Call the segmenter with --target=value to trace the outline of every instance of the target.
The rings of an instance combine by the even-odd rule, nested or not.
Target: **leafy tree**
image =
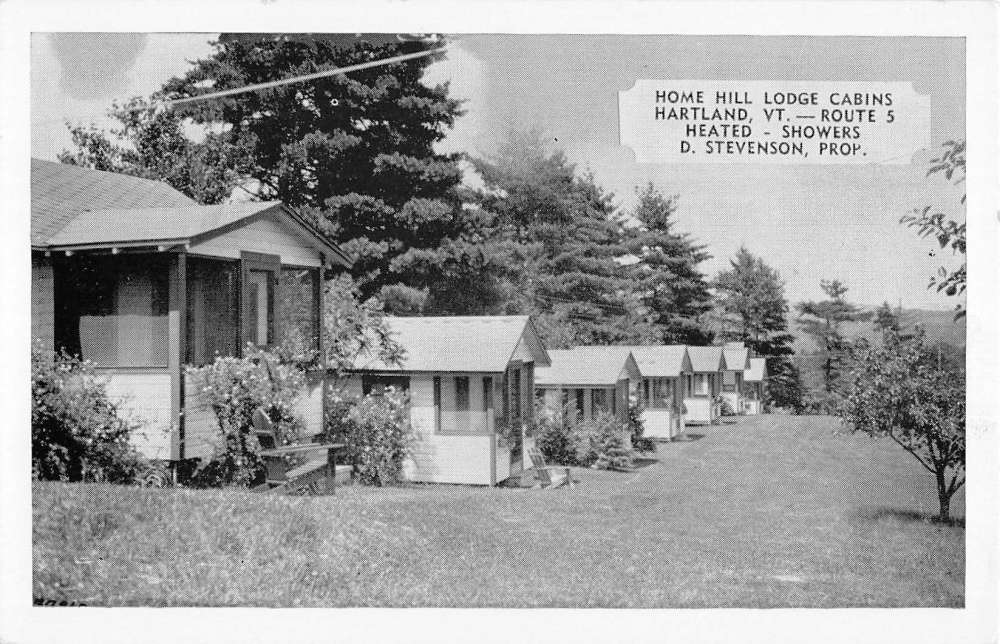
[[[939,505],[939,521],[950,521],[950,500],[965,482],[965,374],[941,362],[935,351],[926,344],[922,331],[907,339],[890,330],[882,343],[874,344],[862,339],[851,349],[855,367],[850,375],[847,400],[840,414],[852,432],[863,432],[872,436],[887,436],[916,458],[921,465],[936,477]]]
[[[921,209],[914,209],[913,213],[902,217],[900,222],[918,230],[921,237],[934,236],[942,250],[950,247],[953,253],[966,256],[966,223],[948,218],[942,211],[932,212],[932,206],[926,206]],[[944,151],[941,156],[932,160],[927,176],[940,172],[944,173],[947,180],[959,185],[964,183],[966,176],[966,142],[961,140],[943,143]],[[928,288],[933,288],[950,296],[960,296],[965,293],[967,280],[966,265],[964,260],[960,267],[950,271],[943,266],[939,268],[937,274],[931,277]],[[965,315],[965,308],[959,303],[956,307],[956,320]],[[960,200],[964,210],[967,195],[963,195]]]
[[[224,200],[235,186],[241,186],[259,200],[279,199],[303,212],[355,258],[354,270],[364,299],[386,290],[384,299],[393,310],[427,312],[442,310],[459,295],[464,303],[490,297],[473,295],[477,286],[491,283],[477,278],[478,260],[470,238],[474,230],[461,208],[459,156],[439,154],[433,150],[460,114],[459,102],[449,97],[447,84],[429,87],[421,81],[425,68],[442,55],[437,54],[399,63],[252,92],[180,105],[165,113],[125,107],[112,113],[124,124],[109,137],[93,130],[75,130],[76,153],[63,155],[77,163],[163,179],[204,203]],[[183,77],[171,79],[153,99],[181,98],[427,50],[438,43],[377,38],[357,40],[338,37],[270,37],[262,33],[259,37],[220,37],[211,56],[197,61]],[[196,143],[185,136],[184,124],[200,125],[204,140]]]
[[[712,335],[702,322],[702,317],[712,308],[708,282],[698,268],[700,263],[710,258],[703,245],[695,243],[688,234],[675,232],[673,218],[677,208],[677,197],[666,197],[650,183],[639,195],[639,200],[632,214],[639,226],[628,231],[628,244],[630,252],[640,260],[632,266],[632,275],[644,306],[649,310],[659,336],[657,340],[665,344],[705,345],[712,341]]]
[[[92,126],[68,124],[75,151],[64,151],[57,156],[61,162],[96,169],[163,181],[202,204],[224,203],[247,174],[246,160],[248,151],[246,141],[233,141],[209,132],[199,144],[190,139],[184,131],[184,120],[176,111],[156,110],[146,99],[134,98],[124,103],[114,102],[107,115],[121,124],[107,132]]]
[[[500,312],[536,314],[539,331],[550,348],[575,344],[608,344],[638,341],[651,335],[621,260],[626,253],[623,222],[615,214],[610,195],[597,186],[592,175],[580,175],[561,151],[550,152],[536,133],[522,134],[512,133],[493,156],[472,160],[485,186],[471,196],[482,225],[483,250],[490,265],[507,268],[499,274],[504,298],[496,307]]]
[[[742,246],[730,262],[730,269],[719,273],[712,285],[716,293],[716,317],[719,321],[719,336],[726,341],[742,341],[753,355],[768,358],[768,380],[765,403],[771,407],[780,407],[800,412],[802,408],[802,390],[797,368],[791,361],[793,336],[787,331],[788,304],[784,294],[784,284],[778,272],[764,263],[761,259]]]
[[[837,394],[843,364],[847,358],[849,343],[842,333],[842,325],[846,322],[864,321],[871,316],[847,301],[845,296],[848,289],[838,280],[821,280],[821,286],[829,299],[816,302],[810,301],[797,303],[796,308],[799,312],[798,322],[802,330],[814,339],[822,362],[823,382],[823,392],[828,395]]]

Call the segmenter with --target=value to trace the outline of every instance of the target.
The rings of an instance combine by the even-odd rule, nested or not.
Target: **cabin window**
[[[280,274],[279,302],[277,307],[278,327],[280,333],[279,344],[296,354],[319,350],[319,294],[320,282],[318,269],[281,267]]]
[[[518,420],[521,416],[522,403],[521,396],[522,392],[521,381],[521,371],[519,367],[512,367],[510,370],[510,420]]]
[[[434,418],[435,432],[441,432],[441,405],[442,401],[441,388],[441,377],[435,376],[433,379],[433,396]]]
[[[391,388],[398,392],[409,392],[410,380],[408,376],[400,376],[374,375],[366,374],[362,376],[362,391],[364,395],[383,396],[387,389]]]
[[[673,402],[673,384],[671,380],[666,378],[646,379],[646,387],[647,405],[651,408],[658,409],[669,408]]]
[[[239,279],[238,263],[234,262],[213,260],[189,257],[187,261],[187,289],[186,362],[190,364],[201,365],[211,362],[217,357],[235,356],[239,354],[239,326],[238,313]]]
[[[493,383],[493,378],[488,376],[482,378],[482,389],[483,393],[482,397],[483,411],[486,412],[494,408]]]
[[[614,390],[602,389],[604,388],[596,389],[592,389],[592,408],[594,416],[604,413],[613,413],[611,407],[613,399],[613,395],[609,395]]]
[[[455,403],[456,411],[461,412],[468,412],[470,408],[469,388],[470,384],[468,376],[459,376],[454,378],[455,394]]]
[[[733,371],[723,371],[722,390],[728,392],[735,392],[737,385],[737,374]]]
[[[274,272],[265,270],[250,270],[247,287],[248,307],[248,326],[249,333],[246,341],[259,346],[273,345],[274,340]]]
[[[650,406],[651,402],[650,379],[647,378],[643,380],[643,400],[645,405]]]
[[[578,418],[585,418],[585,389],[579,388],[574,390],[575,410]]]
[[[55,297],[58,307],[55,313],[55,340],[57,346],[100,367],[166,367],[168,363],[168,346],[169,270],[167,257],[145,255],[121,256],[73,257],[54,263]]]
[[[701,396],[708,396],[710,391],[709,386],[709,378],[708,374],[694,374],[693,379],[693,385],[694,395]]]

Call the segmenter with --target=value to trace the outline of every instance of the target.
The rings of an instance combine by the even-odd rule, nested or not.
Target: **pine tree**
[[[492,157],[472,160],[485,185],[474,197],[485,225],[483,237],[488,241],[486,251],[494,264],[509,267],[503,278],[507,296],[502,311],[533,314],[548,347],[636,342],[649,337],[650,330],[641,315],[622,259],[626,253],[624,223],[615,214],[611,195],[603,191],[589,174],[581,176],[561,151],[549,151],[536,133],[513,134]]]
[[[632,215],[639,226],[628,230],[628,249],[638,260],[630,269],[636,291],[640,294],[641,301],[649,312],[658,334],[657,341],[666,344],[706,345],[712,341],[712,335],[701,319],[711,309],[711,297],[707,283],[697,264],[710,258],[703,245],[696,244],[687,233],[675,233],[673,216],[676,211],[676,197],[665,197],[650,183],[639,195],[639,201]]]
[[[730,262],[730,269],[719,273],[713,283],[717,301],[717,316],[721,322],[718,334],[724,341],[742,341],[754,356],[767,358],[768,378],[765,403],[770,407],[779,407],[798,411],[802,409],[802,391],[797,368],[791,361],[793,336],[787,332],[787,320],[788,304],[784,294],[784,284],[779,273],[742,246]]]
[[[823,390],[826,395],[837,394],[843,364],[846,360],[850,342],[842,334],[842,326],[844,322],[864,321],[872,316],[846,300],[847,287],[838,280],[821,280],[821,286],[829,299],[816,302],[811,301],[798,303],[796,307],[799,312],[798,322],[802,330],[813,338],[819,349],[819,355],[822,362],[823,382]]]

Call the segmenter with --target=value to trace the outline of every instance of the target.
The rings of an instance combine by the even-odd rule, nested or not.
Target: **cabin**
[[[90,361],[107,382],[107,391],[143,428],[131,439],[140,452],[150,459],[170,462],[211,456],[216,447],[217,423],[185,369],[188,365],[204,365],[219,356],[239,356],[248,343],[267,349],[294,339],[301,348],[323,355],[322,311],[322,274],[325,269],[350,266],[349,258],[292,209],[277,201],[202,206],[163,182],[32,159],[31,172],[32,221],[31,240],[32,285],[31,328],[36,341]],[[294,411],[311,434],[322,432],[325,367],[321,364],[311,374]]]
[[[346,396],[377,395],[389,386],[408,392],[410,419],[415,438],[410,457],[404,465],[405,478],[418,482],[496,485],[531,468],[528,450],[533,447],[535,371],[551,366],[550,359],[529,316],[457,316],[453,317],[384,317],[391,337],[403,348],[402,360],[388,364],[378,357],[367,353],[358,356],[344,387]]]
[[[743,414],[754,415],[764,413],[764,401],[767,373],[766,358],[749,358],[749,366],[744,373],[743,398]]]
[[[642,409],[641,418],[644,424],[644,435],[659,440],[671,440],[682,434],[686,426],[684,402],[686,379],[692,372],[692,366],[686,347],[682,345],[662,345],[658,346],[630,346],[642,376],[638,394]]]
[[[725,367],[722,374],[720,398],[727,403],[732,414],[739,414],[743,413],[742,397],[744,377],[744,373],[750,366],[748,349],[743,342],[728,342],[722,347],[725,360]]]
[[[686,410],[685,423],[690,424],[713,424],[721,412],[717,399],[721,391],[722,373],[725,369],[725,360],[722,346],[688,346],[687,349],[693,371],[686,378],[684,405]]]
[[[564,350],[549,350],[550,366],[537,369],[535,375],[535,393],[543,409],[550,413],[563,413],[566,420],[571,424],[591,419],[603,413],[614,415],[623,425],[627,423],[629,398],[641,376],[632,354],[627,348],[591,346]]]

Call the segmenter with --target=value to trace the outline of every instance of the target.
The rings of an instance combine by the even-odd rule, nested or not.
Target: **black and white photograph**
[[[995,139],[996,93],[983,96],[982,40],[995,57],[996,16],[991,6],[937,3],[970,31],[809,33],[671,29],[669,22],[595,31],[541,20],[531,33],[396,21],[259,22],[213,20],[208,28],[23,28],[19,64],[26,80],[20,149],[4,149],[4,175],[16,164],[23,198],[7,206],[10,282],[17,281],[21,333],[7,342],[12,371],[5,476],[18,482],[22,583],[4,597],[33,620],[74,619],[96,608],[191,609],[293,609],[464,609],[465,637],[440,626],[439,641],[466,640],[482,614],[504,640],[541,638],[528,609],[643,609],[635,615],[714,618],[696,609],[793,609],[749,614],[803,617],[798,636],[812,638],[807,609],[854,609],[834,614],[889,620],[911,609],[964,643],[995,640],[996,562],[996,412],[983,406],[996,392],[996,241]],[[390,611],[345,641],[418,641],[416,633],[377,627],[422,613]],[[659,639],[656,631],[633,635],[604,622],[602,641]],[[918,641],[901,632],[872,630],[850,641]],[[545,634],[546,641],[591,641],[566,630]],[[261,17],[279,11],[277,2],[248,3]],[[994,23],[972,37],[975,14]],[[236,633],[224,631],[195,640],[228,641]],[[415,13],[415,2],[381,5]]]

